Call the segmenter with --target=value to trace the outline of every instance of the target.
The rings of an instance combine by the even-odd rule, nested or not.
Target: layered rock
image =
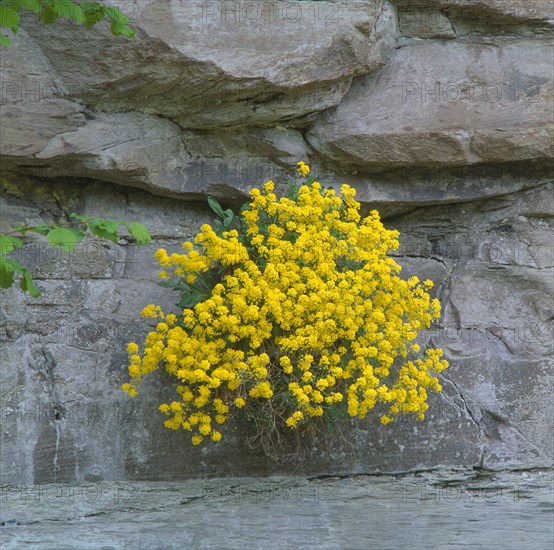
[[[291,124],[304,125],[306,117],[339,103],[354,77],[371,72],[384,64],[391,45],[393,18],[390,9],[380,0],[305,3],[291,2],[254,3],[250,2],[183,2],[179,0],[161,2],[141,0],[127,3],[125,8],[131,15],[141,49],[133,48],[130,42],[114,39],[106,29],[84,34],[78,28],[66,26],[54,34],[39,25],[27,24],[33,36],[51,62],[71,97],[98,109],[113,111],[126,110],[131,103],[134,110],[169,118],[184,128],[219,128],[239,125],[254,126],[286,121]]]
[[[516,161],[546,160],[551,157],[553,143],[550,128],[552,113],[553,87],[550,40],[490,39],[486,41],[457,41],[453,42],[427,41],[415,42],[397,50],[385,68],[373,75],[359,79],[338,107],[323,114],[308,131],[308,139],[313,147],[335,163],[374,172],[380,172],[405,166],[416,168],[427,165],[453,166]]]
[[[154,237],[151,246],[137,249],[125,238],[114,244],[87,239],[70,256],[35,242],[16,255],[30,269],[44,295],[37,301],[13,288],[6,292],[0,329],[4,369],[0,370],[2,425],[2,480],[8,483],[111,479],[174,479],[202,475],[289,473],[392,472],[448,467],[523,468],[552,466],[552,422],[544,413],[551,405],[552,365],[552,218],[552,78],[548,2],[500,2],[486,0],[409,2],[372,0],[333,2],[128,2],[124,7],[138,33],[136,41],[114,38],[102,25],[88,33],[67,23],[45,28],[27,20],[12,47],[0,60],[2,87],[0,158],[3,184],[1,232],[16,224],[65,221],[71,212],[145,222]],[[176,250],[212,217],[204,198],[211,194],[230,206],[244,202],[250,188],[271,179],[285,184],[298,160],[309,161],[324,184],[351,183],[366,210],[377,206],[387,226],[401,230],[401,246],[395,255],[406,274],[432,279],[443,307],[441,322],[421,338],[443,348],[452,366],[440,377],[445,391],[431,397],[427,421],[421,424],[405,418],[383,428],[373,417],[343,425],[345,438],[330,445],[314,439],[309,455],[278,465],[245,446],[249,426],[240,425],[225,434],[225,440],[198,453],[185,433],[166,430],[157,404],[175,395],[171,382],[163,378],[146,383],[140,396],[131,402],[118,387],[127,380],[125,343],[143,338],[148,329],[139,312],[148,302],[174,309],[176,297],[156,284],[157,266],[151,255],[159,247]]]
[[[398,7],[400,34],[420,38],[454,38],[461,36],[489,34],[496,32],[504,33],[507,27],[512,34],[534,34],[551,30],[554,25],[554,12],[551,0],[531,0],[524,2],[516,0],[422,0],[416,2],[412,0],[394,0],[394,4]]]

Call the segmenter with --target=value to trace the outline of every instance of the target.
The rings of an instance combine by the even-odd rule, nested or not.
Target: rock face
[[[124,41],[115,42],[108,30],[84,34],[76,27],[67,27],[54,34],[37,24],[27,25],[38,47],[44,52],[62,84],[63,94],[97,109],[114,111],[127,110],[131,103],[134,110],[171,119],[183,128],[198,129],[265,125],[285,121],[293,125],[305,125],[305,117],[337,104],[348,89],[353,78],[373,71],[384,64],[392,43],[394,19],[382,0],[307,3],[279,2],[264,4],[226,1],[213,3],[170,1],[162,2],[137,0],[127,4],[141,44],[139,52]],[[69,47],[79,41],[80,48]]]
[[[308,132],[308,139],[313,147],[328,158],[347,167],[355,166],[373,172],[405,166],[414,167],[429,165],[453,166],[512,161],[546,160],[551,153],[553,143],[550,128],[553,101],[552,58],[550,40],[528,39],[488,39],[484,40],[436,41],[416,41],[397,50],[385,68],[373,75],[358,79],[347,95],[336,109],[321,116]]]
[[[103,27],[88,32],[66,23],[47,28],[27,19],[13,46],[1,57],[0,160],[2,183],[0,233],[17,224],[63,221],[72,212],[145,222],[153,236],[153,245],[138,248],[123,239],[115,244],[88,239],[67,255],[36,242],[13,255],[29,266],[43,294],[36,300],[14,288],[2,292],[0,396],[2,483],[119,480],[176,480],[197,476],[338,473],[400,472],[441,467],[528,468],[552,466],[553,286],[554,268],[552,162],[552,55],[547,33],[552,24],[549,2],[441,1],[246,2],[183,2],[127,1],[125,9],[138,33],[135,41],[115,38]],[[451,366],[442,376],[443,393],[431,396],[427,420],[421,424],[405,418],[385,427],[374,418],[344,424],[342,437],[330,443],[314,440],[304,456],[273,464],[258,450],[247,449],[248,424],[229,429],[222,444],[193,449],[186,434],[165,429],[157,406],[175,391],[164,376],[147,381],[140,396],[131,401],[119,388],[127,380],[125,343],[143,338],[150,328],[140,317],[142,306],[153,302],[172,309],[177,298],[157,284],[153,252],[161,246],[174,251],[212,217],[204,198],[212,194],[231,207],[243,203],[250,189],[270,179],[284,185],[298,160],[308,161],[325,184],[351,183],[366,208],[378,207],[388,227],[400,230],[402,238],[396,257],[407,273],[433,279],[444,311],[439,325],[421,337],[444,349]]]
[[[485,548],[489,550],[535,550],[549,547],[554,533],[551,517],[553,472],[549,471],[484,473],[440,470],[400,476],[365,476],[304,479],[297,477],[194,479],[175,482],[125,481],[74,484],[56,483],[33,487],[12,485],[4,487],[3,516],[4,524],[0,534],[0,543],[9,548],[34,546],[46,550],[74,549],[76,539],[82,547],[108,547],[117,550],[177,550],[182,547],[206,550],[261,548],[273,550],[369,548],[425,550],[435,546]],[[415,521],[425,525],[425,531],[397,527]],[[359,529],[366,521],[371,508],[371,529]],[[164,529],[163,539],[157,532],[162,516]]]

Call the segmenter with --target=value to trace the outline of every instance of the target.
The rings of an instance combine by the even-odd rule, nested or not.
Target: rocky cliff
[[[432,397],[425,423],[404,419],[384,427],[371,418],[348,426],[341,440],[329,448],[316,441],[300,468],[310,473],[395,472],[444,466],[513,469],[553,466],[553,297],[554,269],[552,161],[552,1],[445,0],[227,1],[135,0],[118,4],[138,32],[134,41],[114,37],[102,27],[87,32],[68,23],[45,28],[28,17],[10,50],[1,51],[1,108],[2,232],[14,224],[63,221],[71,211],[145,222],[154,236],[152,245],[138,248],[124,239],[115,244],[87,239],[68,255],[35,243],[20,251],[44,294],[36,300],[15,289],[2,292],[1,446],[2,480],[7,483],[129,479],[180,479],[192,476],[287,473],[300,464],[293,460],[277,465],[244,445],[247,427],[238,425],[223,444],[194,449],[186,434],[165,429],[157,405],[175,390],[163,377],[148,382],[141,396],[131,401],[119,388],[127,380],[125,342],[143,337],[149,328],[139,315],[143,306],[154,301],[170,308],[176,298],[157,285],[153,252],[161,246],[175,250],[211,217],[204,198],[212,194],[231,207],[243,203],[249,189],[269,179],[284,183],[298,159],[309,163],[324,183],[354,185],[363,204],[379,210],[387,227],[401,230],[401,247],[396,253],[406,272],[433,279],[444,310],[440,326],[423,336],[444,349],[451,366],[440,378],[445,391]]]

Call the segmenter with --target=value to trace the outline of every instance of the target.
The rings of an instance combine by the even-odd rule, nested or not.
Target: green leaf
[[[90,13],[90,12],[86,14],[85,15],[85,28],[90,29],[100,21],[104,18],[102,12],[94,12]]]
[[[15,229],[19,230],[23,235],[27,232],[32,232],[37,233],[43,235],[47,235],[52,228],[49,224],[44,223],[37,226],[15,226]]]
[[[92,234],[97,236],[101,238],[116,242],[118,237],[118,232],[119,222],[111,220],[98,218],[93,218],[95,219],[89,220],[89,227]]]
[[[27,291],[31,296],[36,298],[40,296],[41,294],[37,287],[34,284],[30,273],[26,268],[20,280],[20,287],[23,291]]]
[[[128,19],[119,9],[111,7],[105,7],[105,13],[108,18],[114,23],[123,25],[127,25],[129,21]]]
[[[129,231],[139,245],[148,244],[151,242],[151,237],[145,225],[141,223],[137,222],[133,222],[126,226]]]
[[[41,8],[41,2],[38,0],[20,0],[20,4],[24,9],[37,13]]]
[[[11,47],[12,45],[12,44],[9,38],[4,35],[5,34],[0,33],[0,45],[3,45],[7,47]]]
[[[160,283],[160,287],[161,286],[165,288],[170,288],[174,290],[184,291],[189,292],[190,290],[189,286],[185,284],[182,284],[166,281]]]
[[[207,199],[207,201],[210,207],[219,217],[224,218],[224,213],[222,208],[218,201],[213,197],[209,196]]]
[[[87,2],[80,5],[83,10],[85,21],[85,26],[88,30],[104,18],[105,12],[103,6],[96,2]]]
[[[114,36],[119,36],[134,37],[135,33],[128,25],[115,22],[111,22],[111,31]]]
[[[81,5],[82,9],[86,12],[94,10],[104,9],[103,8],[100,3],[96,2],[82,2]]]
[[[12,259],[2,259],[5,266],[13,273],[20,273],[25,271],[26,269],[19,261]]]
[[[13,251],[14,249],[22,247],[24,243],[21,239],[4,235],[0,235],[0,254],[3,255],[7,254]]]
[[[14,282],[14,274],[18,273],[22,274],[20,281],[20,288],[24,291],[29,292],[34,297],[39,297],[41,293],[34,284],[29,270],[19,262],[17,260],[7,259],[0,255],[0,288],[6,289],[11,287]]]
[[[11,287],[13,283],[13,271],[9,267],[8,263],[5,259],[0,257],[0,288],[6,289]]]
[[[52,7],[56,13],[60,17],[64,17],[70,20],[74,21],[78,24],[82,24],[85,18],[82,10],[80,6],[74,2],[66,0],[53,0]]]
[[[10,28],[15,35],[18,31],[19,19],[20,21],[19,14],[14,9],[3,4],[0,4],[0,26]]]
[[[66,252],[73,249],[76,243],[82,240],[85,236],[83,232],[74,229],[58,227],[49,231],[47,235],[48,244],[52,246],[60,246]]]
[[[221,235],[222,231],[223,233],[224,228],[223,224],[221,220],[214,220],[213,224],[213,228],[216,233],[216,234]]]
[[[89,217],[85,215],[79,215],[74,212],[72,212],[69,217],[77,220],[83,223],[85,223],[89,221]]]
[[[74,5],[73,8],[73,14],[71,18],[75,23],[80,25],[84,23],[85,19],[84,14],[82,10],[79,5]]]
[[[296,201],[298,198],[299,187],[297,183],[294,181],[290,181],[287,190],[287,198],[291,200]]]
[[[52,5],[48,5],[39,15],[39,18],[45,22],[45,24],[51,24],[55,22],[59,17],[59,16],[57,12]]]
[[[13,283],[15,273],[25,273],[27,270],[21,263],[16,260],[10,259],[0,256],[0,287],[5,289],[11,287]]]

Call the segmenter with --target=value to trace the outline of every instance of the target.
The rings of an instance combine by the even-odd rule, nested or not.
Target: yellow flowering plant
[[[305,183],[289,185],[287,196],[277,198],[272,180],[250,191],[251,201],[243,206],[239,215],[224,209],[212,198],[209,203],[220,219],[213,227],[205,223],[193,241],[183,243],[184,253],[168,253],[164,248],[155,252],[165,284],[180,291],[179,314],[164,314],[160,307],[152,304],[143,309],[142,316],[159,321],[146,338],[142,353],[136,343],[129,344],[131,382],[121,386],[132,397],[137,394],[142,378],[163,366],[176,381],[178,398],[160,406],[167,428],[189,430],[195,446],[208,438],[217,441],[222,438],[221,429],[234,415],[244,413],[255,422],[257,437],[263,439],[273,430],[281,433],[345,415],[362,419],[379,404],[384,411],[379,420],[386,425],[401,413],[410,413],[423,421],[429,392],[442,390],[436,375],[448,367],[440,349],[420,350],[415,337],[440,316],[440,303],[428,294],[434,283],[413,276],[406,280],[399,277],[401,268],[387,252],[397,249],[399,232],[385,229],[375,209],[362,219],[354,188],[344,184],[338,194],[333,188],[323,189],[306,164],[298,162],[298,173]]]

